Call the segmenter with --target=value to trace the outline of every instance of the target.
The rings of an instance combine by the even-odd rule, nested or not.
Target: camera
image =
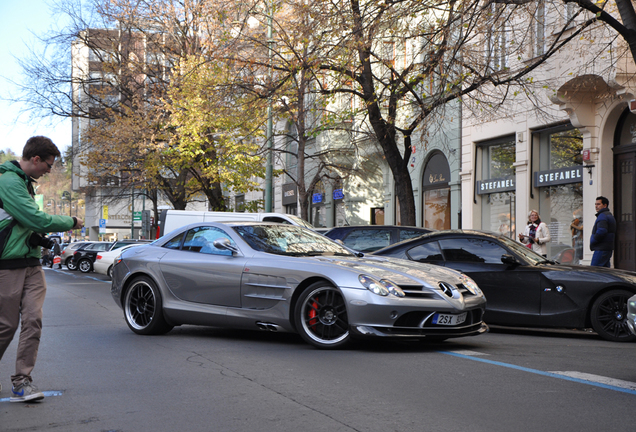
[[[53,240],[45,236],[37,234],[38,233],[33,233],[29,239],[29,245],[32,247],[40,246],[47,249],[52,249],[56,242]]]

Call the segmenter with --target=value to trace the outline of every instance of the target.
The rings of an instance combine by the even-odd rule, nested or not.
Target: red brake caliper
[[[309,312],[308,317],[309,315],[309,326],[312,327],[316,326],[318,321],[317,316],[318,303],[317,303],[315,299],[312,304],[311,303],[312,308]]]

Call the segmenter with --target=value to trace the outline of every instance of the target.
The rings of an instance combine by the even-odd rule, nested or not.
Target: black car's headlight
[[[475,282],[469,277],[464,274],[461,274],[460,278],[462,283],[472,294],[477,295],[483,295],[482,291],[481,290]]]
[[[374,294],[382,296],[387,296],[390,294],[399,297],[404,297],[405,295],[404,291],[394,283],[386,279],[378,280],[372,277],[365,275],[359,275],[359,280],[362,285],[363,286]]]

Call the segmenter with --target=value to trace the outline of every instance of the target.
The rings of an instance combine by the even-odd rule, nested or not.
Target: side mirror
[[[501,260],[503,264],[514,265],[518,265],[519,263],[516,258],[512,255],[508,254],[504,254],[501,256]]]
[[[214,240],[213,244],[216,248],[224,250],[228,250],[232,252],[237,253],[239,252],[239,250],[236,246],[232,244],[230,240],[226,238],[221,238]]]

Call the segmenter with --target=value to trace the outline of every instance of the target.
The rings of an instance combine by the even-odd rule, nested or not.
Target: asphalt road
[[[8,403],[10,376],[14,369],[16,338],[0,363],[0,381],[5,388],[0,394],[0,431],[83,431],[194,431],[454,431],[589,431],[632,430],[636,417],[636,371],[634,367],[636,344],[621,344],[603,341],[593,334],[578,332],[542,332],[497,330],[477,337],[456,339],[437,344],[364,342],[344,351],[317,351],[295,335],[188,326],[176,328],[165,336],[143,337],[131,333],[110,295],[110,284],[100,275],[46,269],[48,292],[46,300],[44,330],[33,381],[47,396],[41,403]]]

